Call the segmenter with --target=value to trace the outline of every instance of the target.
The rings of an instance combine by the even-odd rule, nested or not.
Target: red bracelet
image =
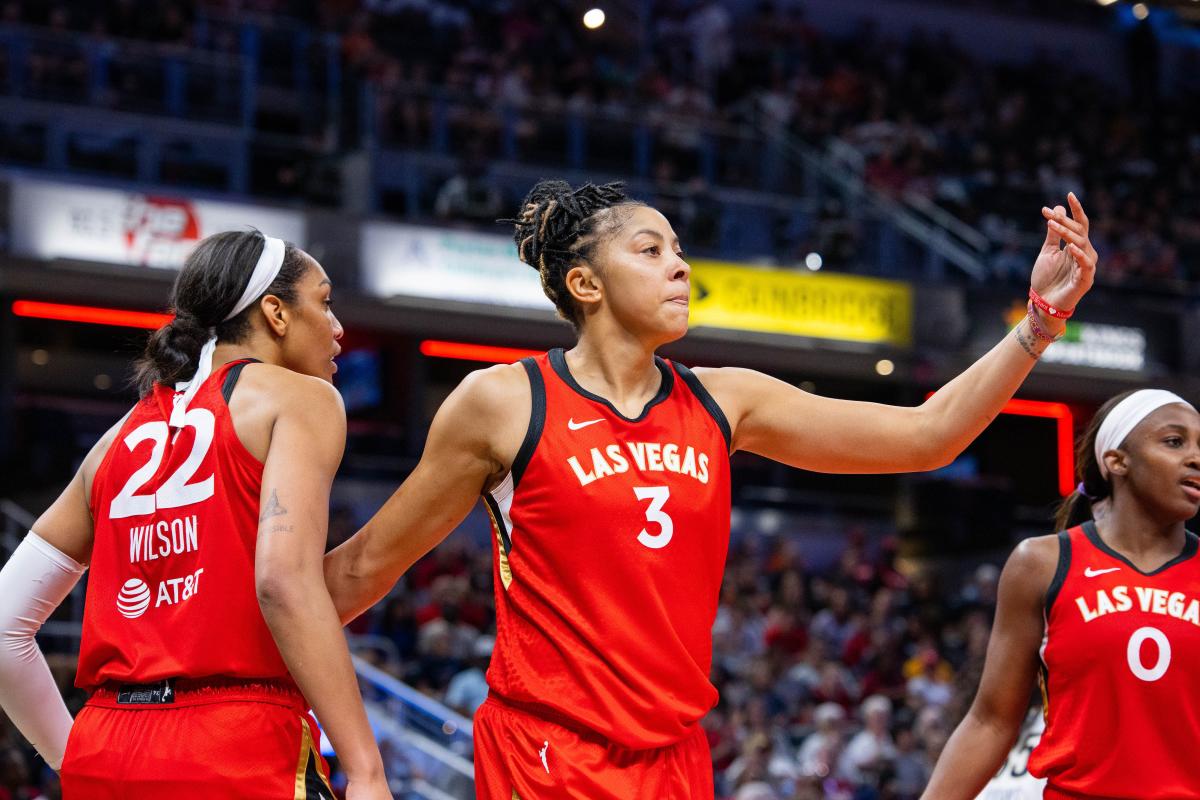
[[[1037,320],[1032,301],[1027,307],[1027,317],[1030,323],[1031,329],[1036,338],[1049,343],[1054,343],[1061,339],[1065,334],[1065,330],[1056,335],[1053,335],[1042,329]]]
[[[1062,309],[1052,306],[1031,287],[1029,291],[1029,300],[1039,309],[1052,317],[1059,319],[1068,319],[1074,314],[1074,309]]]

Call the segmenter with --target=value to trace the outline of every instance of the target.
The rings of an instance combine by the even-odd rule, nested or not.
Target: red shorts
[[[556,800],[568,798],[587,800],[711,800],[714,796],[711,756],[704,730],[697,724],[693,733],[675,744],[655,749],[633,750],[618,746],[599,736],[544,720],[489,697],[476,713],[474,727],[476,799],[482,800]]]
[[[332,800],[327,766],[319,753],[317,726],[296,690],[264,684],[230,683],[223,686],[175,690],[174,702],[159,704],[118,703],[116,691],[97,689],[75,720],[70,733],[60,776],[63,800],[235,800]]]

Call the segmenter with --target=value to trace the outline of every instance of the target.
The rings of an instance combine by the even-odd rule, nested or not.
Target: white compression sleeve
[[[58,550],[35,533],[29,532],[0,571],[0,705],[16,726],[52,768],[58,770],[61,766],[72,720],[44,657],[35,640],[35,635],[50,615],[68,595],[86,568]]]

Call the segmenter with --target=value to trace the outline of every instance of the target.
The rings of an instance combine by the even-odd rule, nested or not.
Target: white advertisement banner
[[[1145,368],[1147,343],[1145,332],[1141,328],[1094,323],[1068,322],[1066,334],[1062,340],[1046,350],[1042,358],[1044,362],[1060,364],[1139,372]]]
[[[486,234],[384,223],[368,223],[363,226],[360,252],[362,288],[365,292],[379,297],[414,296],[496,305],[553,310],[553,304],[544,296],[538,272],[519,261],[513,239],[499,234]]]
[[[178,270],[198,240],[217,232],[255,228],[267,234],[290,241],[302,247],[306,244],[306,227],[302,213],[250,205],[133,192],[23,179],[13,181],[11,199],[11,227],[14,252],[45,259],[61,258]]]

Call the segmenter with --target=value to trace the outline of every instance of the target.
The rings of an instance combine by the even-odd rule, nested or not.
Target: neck
[[[1177,554],[1182,547],[1186,536],[1185,521],[1164,517],[1161,511],[1148,507],[1144,501],[1130,491],[1115,491],[1114,496],[1106,511],[1096,514],[1097,529],[1110,546],[1135,560],[1142,555]]]
[[[625,330],[600,331],[589,327],[584,329],[576,346],[566,353],[566,360],[573,376],[585,389],[607,399],[627,416],[637,416],[660,387],[662,378],[655,363],[654,353],[655,347],[639,341]]]
[[[248,358],[253,358],[265,363],[276,364],[280,363],[279,350],[271,341],[264,341],[264,337],[256,334],[249,337],[246,341],[239,343],[220,342],[214,350],[212,365],[213,371],[232,361]]]

